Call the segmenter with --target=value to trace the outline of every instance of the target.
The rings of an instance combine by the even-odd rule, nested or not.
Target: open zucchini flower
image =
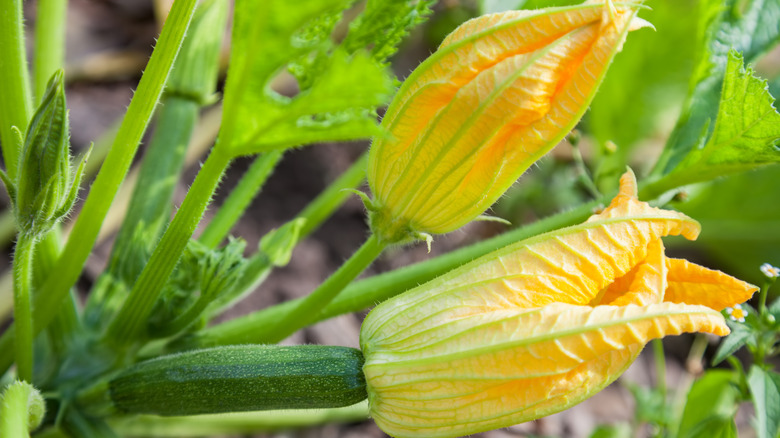
[[[641,0],[614,3],[610,0],[590,0],[580,5],[531,11],[511,11],[479,17],[463,24],[445,39],[435,54],[422,63],[406,80],[388,109],[381,123],[388,133],[375,139],[370,150],[367,177],[374,199],[367,202],[372,230],[380,239],[389,243],[405,242],[455,230],[479,216],[505,192],[527,168],[564,138],[583,116],[615,54],[619,51],[628,31],[648,24],[635,16]]]
[[[363,322],[360,341],[364,357],[371,416],[383,430],[394,437],[453,437],[504,427],[559,412],[595,394],[618,377],[651,339],[688,332],[705,332],[723,336],[730,332],[719,310],[746,301],[758,288],[724,274],[686,261],[665,257],[661,236],[678,235],[695,240],[701,228],[696,221],[678,212],[654,208],[636,198],[636,181],[630,170],[621,178],[620,191],[608,208],[581,224],[551,232],[503,248],[377,306]]]

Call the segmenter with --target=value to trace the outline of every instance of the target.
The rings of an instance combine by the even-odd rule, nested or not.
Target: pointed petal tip
[[[633,171],[629,166],[626,171],[621,177],[619,183],[619,196],[621,195],[629,198],[638,199],[638,193],[636,177]]]

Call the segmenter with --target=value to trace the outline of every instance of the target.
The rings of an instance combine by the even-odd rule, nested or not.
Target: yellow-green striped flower
[[[515,11],[483,16],[464,23],[446,38],[436,53],[419,66],[404,83],[383,118],[382,125],[389,133],[376,139],[371,146],[367,176],[374,199],[367,204],[373,231],[380,239],[391,243],[408,241],[429,234],[445,233],[457,229],[480,215],[534,162],[546,153],[570,132],[586,110],[611,61],[620,48],[628,31],[643,25],[643,21],[635,17],[640,0],[613,4],[593,0],[577,6],[530,11]]]
[[[379,305],[366,318],[360,330],[371,415],[383,430],[394,437],[453,437],[504,427],[558,412],[584,400],[614,381],[632,362],[650,339],[687,332],[705,332],[723,336],[730,332],[719,310],[747,300],[758,288],[719,272],[665,256],[661,236],[678,234],[694,240],[700,231],[699,223],[681,213],[654,208],[636,199],[636,181],[630,172],[622,177],[620,192],[607,209],[582,224],[528,239],[490,254]]]

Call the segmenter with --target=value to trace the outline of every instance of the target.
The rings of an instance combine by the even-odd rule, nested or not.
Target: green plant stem
[[[379,240],[375,235],[371,235],[363,245],[332,275],[310,294],[304,298],[288,311],[277,323],[268,325],[260,329],[256,336],[260,343],[274,343],[280,341],[316,320],[319,313],[324,308],[353,280],[358,276],[380,255],[387,245]]]
[[[760,289],[759,294],[759,300],[758,313],[761,318],[765,317],[767,307],[766,304],[767,302],[768,292],[774,282],[775,281],[769,280],[764,282],[764,283]]]
[[[319,195],[310,203],[306,207],[297,217],[307,219],[300,232],[301,240],[307,236],[317,228],[341,206],[349,197],[354,195],[347,189],[356,189],[365,179],[368,160],[368,153],[364,152],[347,170],[334,181]]]
[[[199,238],[199,241],[210,248],[216,248],[227,236],[232,228],[244,213],[252,200],[257,195],[283,155],[283,149],[266,153],[256,157],[254,161],[235,188],[230,194]]]
[[[593,180],[589,171],[588,170],[583,158],[578,144],[572,143],[572,153],[579,176],[579,181],[588,192],[595,200],[602,196],[598,188]]]
[[[32,100],[30,93],[30,83],[25,50],[22,5],[22,0],[0,0],[0,84],[2,84],[2,93],[0,93],[0,142],[7,173],[11,180],[15,180],[19,158],[19,150],[15,136],[10,127],[15,126],[22,132],[26,132],[28,124],[33,112]]]
[[[304,427],[337,422],[353,422],[368,419],[368,405],[366,401],[351,406],[339,408],[299,410],[265,411],[179,417],[164,417],[149,415],[141,415],[115,418],[110,421],[111,426],[123,436],[146,436],[169,437],[216,435],[241,435]]]
[[[16,244],[13,263],[14,279],[14,319],[17,332],[17,340],[15,344],[15,353],[18,377],[23,380],[32,384],[33,358],[33,343],[34,339],[31,303],[31,293],[33,278],[33,254],[35,246],[35,236],[27,233],[20,233]]]
[[[672,403],[672,418],[668,428],[671,437],[675,437],[679,436],[679,430],[682,419],[687,397],[694,382],[702,370],[702,362],[708,343],[707,336],[702,333],[697,333],[694,338],[692,345],[685,363],[687,372],[683,376],[680,383],[675,387],[674,394],[674,399]]]
[[[31,385],[27,383],[17,381],[8,386],[0,396],[0,436],[5,437],[28,437],[31,431],[38,427],[43,417],[45,408],[43,399],[35,388]]]
[[[316,322],[346,313],[361,311],[483,255],[512,243],[552,230],[582,222],[590,216],[595,208],[605,201],[605,197],[582,205],[574,209],[541,220],[537,222],[437,257],[432,259],[352,283],[328,305],[314,315],[310,322]],[[202,330],[190,337],[176,341],[168,347],[172,351],[212,346],[262,342],[258,334],[277,324],[289,312],[304,299],[299,298]]]
[[[652,341],[654,362],[656,371],[656,387],[660,392],[662,400],[662,409],[665,405],[667,392],[666,377],[666,365],[663,345],[661,339],[655,339]]]
[[[106,321],[118,310],[118,306],[140,273],[146,261],[149,249],[159,238],[169,221],[173,195],[181,174],[188,145],[198,117],[199,104],[192,100],[168,94],[163,97],[157,117],[156,129],[142,160],[122,223],[113,246],[108,268],[104,274],[127,286],[106,288],[103,293],[90,293],[85,312],[85,318],[90,321]]]
[[[194,101],[172,96],[166,96],[159,111],[155,132],[144,156],[126,214],[114,245],[108,271],[116,278],[121,278],[130,284],[140,272],[140,267],[127,268],[121,265],[131,260],[138,260],[139,255],[132,253],[139,248],[133,246],[133,238],[141,225],[144,229],[144,237],[155,243],[158,239],[169,220],[173,195],[182,170],[186,150],[198,117],[199,105]]]
[[[112,321],[107,332],[107,336],[121,345],[130,345],[135,340],[145,338],[148,318],[166,282],[176,265],[184,248],[194,232],[219,182],[231,159],[217,144],[201,169],[186,196],[179,210],[154,251],[149,261],[144,268],[120,311]]]
[[[64,59],[65,31],[67,0],[39,0],[37,4],[37,10],[35,32],[35,49],[33,57],[34,88],[36,101],[40,100],[44,93],[49,79],[55,71],[63,67]]]
[[[150,61],[136,91],[111,149],[94,183],[63,251],[66,256],[60,257],[55,267],[35,298],[35,331],[46,327],[53,319],[72,285],[76,282],[96,240],[101,226],[116,193],[130,166],[140,141],[162,92],[167,78],[195,8],[196,0],[177,0],[173,5]],[[10,366],[12,345],[16,330],[12,328],[5,332],[0,340],[0,374]],[[0,37],[0,47],[4,41]]]
[[[77,301],[72,290],[70,296],[64,300],[60,309],[53,321],[47,329],[47,333],[56,354],[64,354],[81,327],[77,309]],[[61,228],[58,224],[38,242],[35,249],[34,266],[35,271],[33,281],[34,289],[39,289],[51,271],[61,252],[62,246],[62,235]]]

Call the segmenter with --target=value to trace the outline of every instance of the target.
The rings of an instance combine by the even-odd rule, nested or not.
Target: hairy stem
[[[33,254],[35,246],[35,236],[27,233],[20,233],[16,244],[13,263],[14,279],[14,318],[17,335],[15,346],[15,353],[18,378],[32,384],[33,360],[33,343],[34,339],[33,320],[31,306],[31,293],[33,277]]]
[[[272,343],[281,341],[298,330],[317,320],[319,314],[347,285],[364,271],[382,252],[386,248],[386,244],[381,241],[373,234],[341,267],[309,295],[304,298],[293,307],[276,323],[265,326],[257,335],[258,342]]]
[[[131,164],[141,139],[163,90],[166,81],[194,11],[196,0],[179,0],[174,3],[162,31],[160,38],[134,96],[111,149],[93,185],[64,250],[56,265],[36,296],[34,306],[35,311],[36,331],[45,328],[59,311],[62,301],[78,278],[96,240],[102,223],[118,189]],[[11,351],[16,330],[12,328],[5,332],[0,340],[0,373],[4,372],[12,363],[12,356],[6,352]],[[0,36],[0,47],[4,42]],[[0,30],[4,27],[0,22]]]
[[[14,126],[22,132],[26,132],[28,124],[33,112],[28,69],[25,49],[22,7],[22,0],[0,0],[0,84],[2,84],[2,93],[0,93],[0,141],[7,174],[14,181],[19,159],[19,150],[15,136],[10,128]]]
[[[223,174],[232,159],[217,144],[214,148],[198,174],[174,219],[167,229],[133,287],[127,299],[109,327],[107,336],[122,345],[127,345],[146,337],[146,323],[163,288],[202,217]]]

